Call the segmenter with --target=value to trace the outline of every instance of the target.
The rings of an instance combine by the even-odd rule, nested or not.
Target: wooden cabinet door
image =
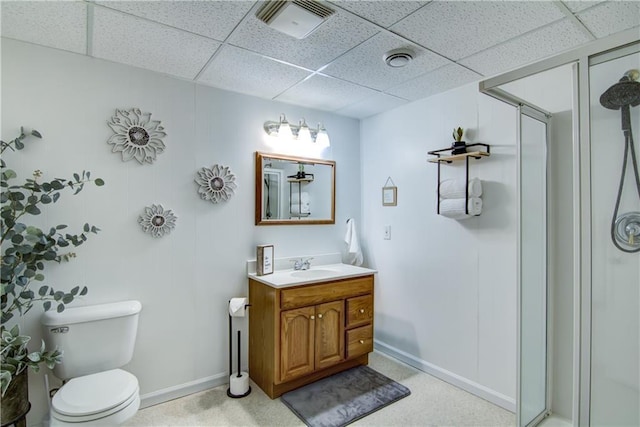
[[[281,351],[280,364],[280,381],[283,382],[290,380],[314,371],[315,315],[315,306],[310,306],[281,312],[281,334],[280,347]]]
[[[344,302],[342,300],[321,304],[316,306],[315,333],[316,337],[315,348],[315,369],[318,370],[338,363],[344,360]]]

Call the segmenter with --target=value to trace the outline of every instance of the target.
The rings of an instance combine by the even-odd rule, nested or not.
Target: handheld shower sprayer
[[[600,102],[603,107],[614,110],[621,110],[621,126],[625,139],[625,146],[622,169],[616,202],[611,223],[611,237],[615,246],[623,252],[632,253],[640,251],[640,212],[629,212],[617,217],[626,173],[627,160],[630,152],[638,196],[640,200],[640,179],[631,126],[630,108],[640,105],[640,82],[636,81],[640,78],[640,70],[633,69],[625,72],[622,78],[603,93],[600,98]]]

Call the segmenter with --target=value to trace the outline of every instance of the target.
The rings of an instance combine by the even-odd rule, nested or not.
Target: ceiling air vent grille
[[[330,16],[335,12],[333,10],[314,0],[293,0],[289,1],[281,0],[276,1],[268,1],[258,12],[256,16],[272,28],[296,38],[301,39],[306,37],[314,31]]]

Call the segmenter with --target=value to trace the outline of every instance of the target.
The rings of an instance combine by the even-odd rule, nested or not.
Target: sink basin
[[[308,270],[300,270],[292,272],[291,276],[295,277],[306,278],[315,278],[328,277],[337,273],[333,270],[323,269],[310,269]]]

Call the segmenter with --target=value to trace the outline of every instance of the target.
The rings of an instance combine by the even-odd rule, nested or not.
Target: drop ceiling
[[[322,2],[336,11],[315,32],[300,40],[274,30],[255,17],[263,1],[4,1],[0,3],[2,19],[1,36],[146,69],[218,88],[357,118],[362,118],[533,62],[630,28],[640,28],[640,1],[377,1],[355,0]],[[401,68],[388,67],[383,60],[384,53],[397,48],[409,48],[415,53],[413,61]]]

